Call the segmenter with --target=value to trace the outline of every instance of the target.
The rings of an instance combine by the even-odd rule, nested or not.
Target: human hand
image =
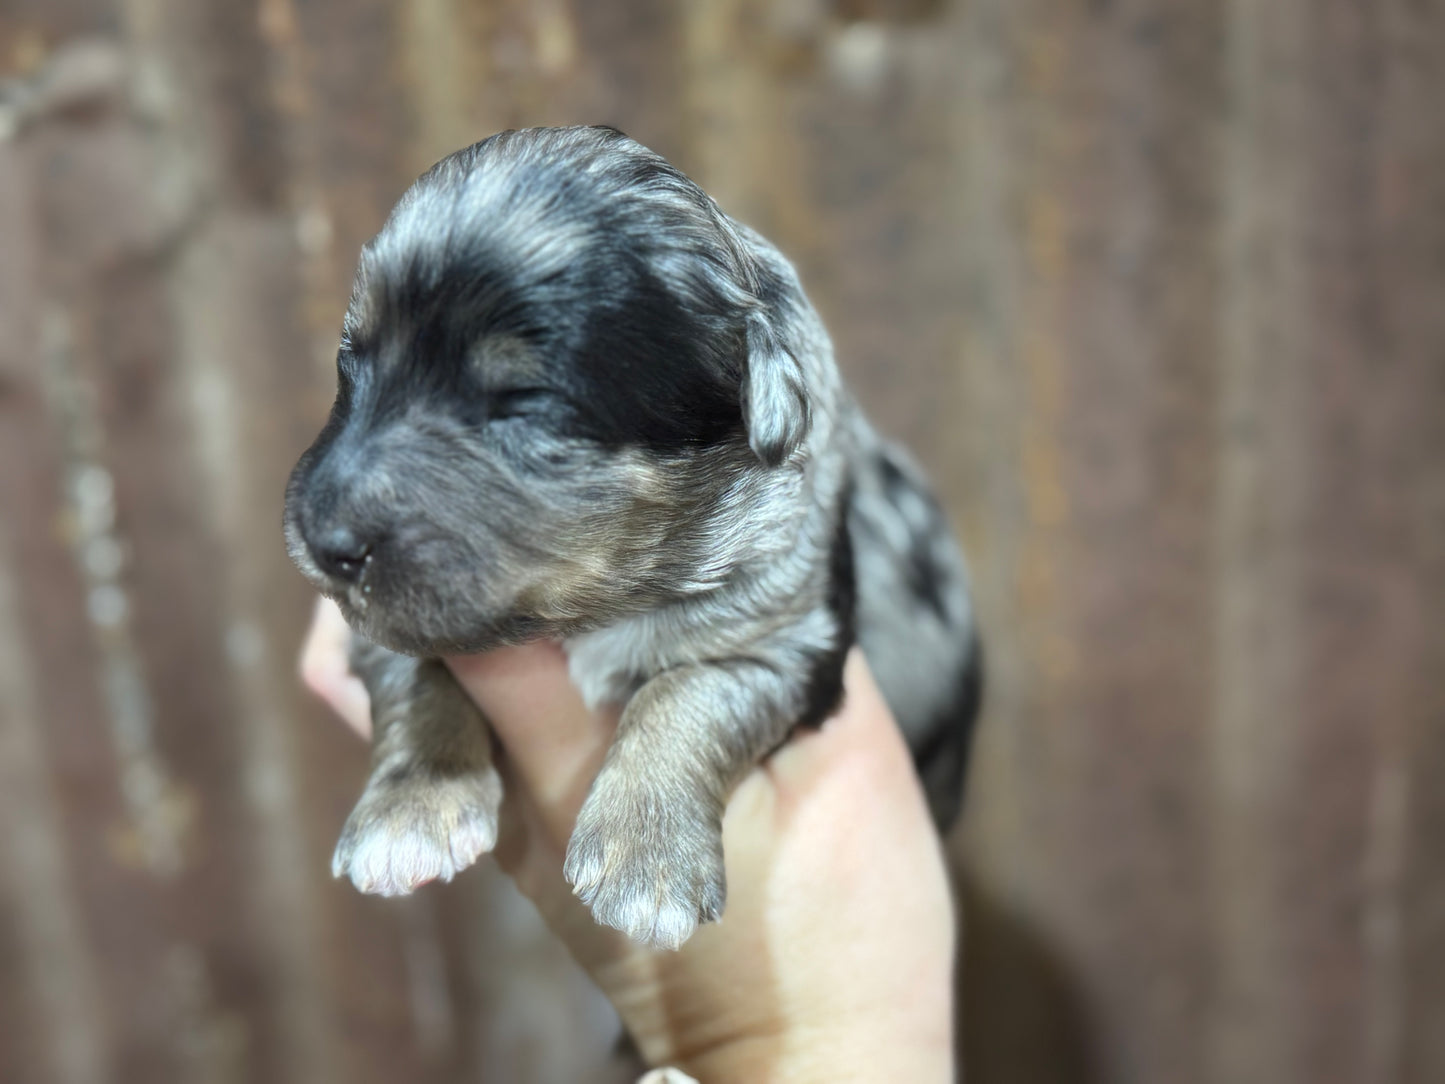
[[[701,928],[676,952],[649,951],[594,921],[562,877],[562,862],[575,819],[617,724],[616,712],[588,712],[567,677],[566,659],[559,644],[542,643],[449,660],[452,670],[494,727],[506,793],[496,858],[613,1003],[648,1063],[679,1066],[703,1081],[939,1081],[952,1079],[951,1004],[954,922],[942,856],[906,747],[858,651],[848,659],[844,707],[818,729],[801,732],[743,781],[729,802],[723,825],[729,900],[722,921]],[[371,730],[366,692],[345,664],[350,631],[333,605],[322,602],[303,653],[302,672],[309,686],[363,736]]]

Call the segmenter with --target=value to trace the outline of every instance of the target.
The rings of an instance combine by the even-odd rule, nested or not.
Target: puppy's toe
[[[698,924],[719,919],[726,899],[720,825],[685,817],[671,817],[654,802],[615,803],[594,792],[582,810],[568,848],[563,874],[598,922],[624,932],[635,941],[653,948],[676,949],[692,935]]]
[[[419,774],[384,781],[372,780],[348,819],[333,857],[332,870],[334,877],[349,877],[361,892],[386,896],[404,895],[433,880],[448,881],[495,846],[502,791],[501,779],[490,766],[465,775],[439,779]]]

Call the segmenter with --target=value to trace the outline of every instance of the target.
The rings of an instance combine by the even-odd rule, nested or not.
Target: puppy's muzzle
[[[363,579],[384,541],[376,524],[363,514],[362,505],[356,498],[357,472],[334,454],[326,457],[299,481],[289,498],[288,516],[316,571],[339,585],[354,586]]]

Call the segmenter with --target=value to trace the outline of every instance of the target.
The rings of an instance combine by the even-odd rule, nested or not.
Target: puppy
[[[495,844],[501,789],[484,720],[437,657],[548,637],[564,642],[572,679],[589,705],[621,705],[619,729],[577,820],[564,874],[597,919],[649,945],[674,948],[724,909],[721,815],[734,785],[798,726],[820,723],[840,702],[845,652],[858,641],[914,751],[938,823],[947,824],[957,807],[980,678],[965,566],[938,506],[907,456],[878,438],[840,382],[828,336],[787,260],[660,157],[611,128],[508,130],[442,160],[414,184],[361,255],[337,359],[338,394],[328,423],[291,475],[284,524],[290,554],[307,579],[339,605],[355,632],[352,666],[370,691],[375,730],[372,774],[339,842],[332,868],[367,893],[400,894],[465,868]]]

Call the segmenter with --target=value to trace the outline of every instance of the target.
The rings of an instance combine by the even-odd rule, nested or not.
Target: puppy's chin
[[[425,630],[405,615],[379,604],[354,589],[327,595],[333,599],[351,628],[371,642],[401,654],[421,657],[472,654],[553,637],[559,633],[539,619],[523,615],[476,616],[453,628],[439,630],[434,626],[435,618],[430,618]]]

